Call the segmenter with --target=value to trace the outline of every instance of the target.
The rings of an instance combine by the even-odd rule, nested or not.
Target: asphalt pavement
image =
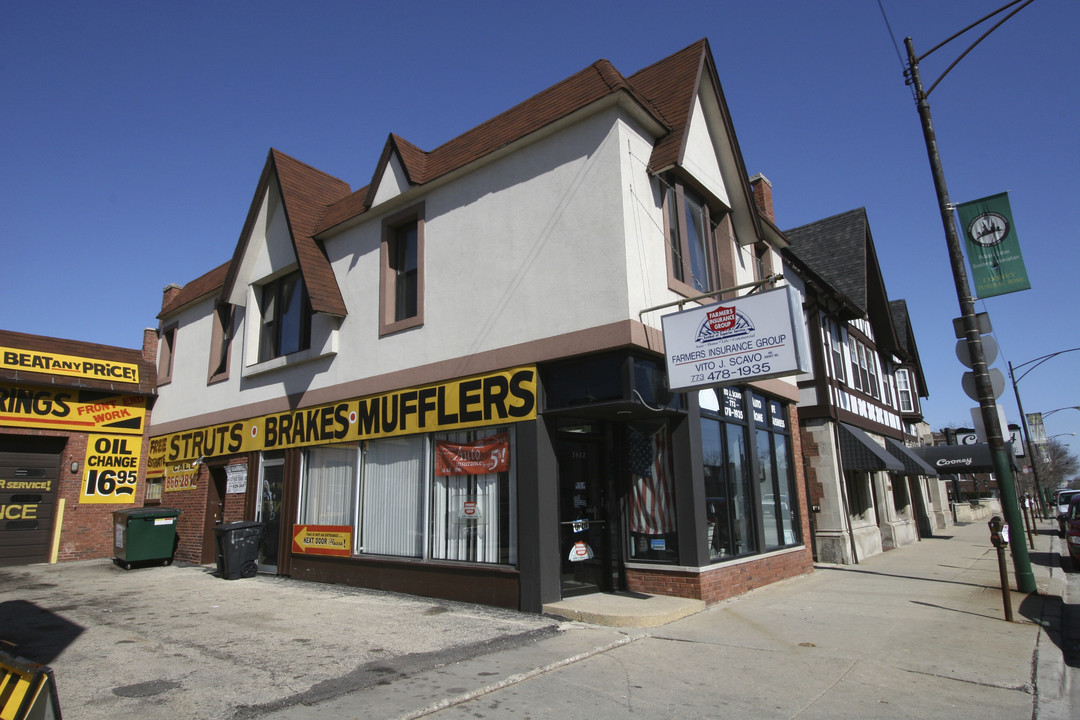
[[[854,566],[818,565],[813,574],[784,581],[655,627],[615,627],[438,600],[264,576],[229,581],[217,577],[212,566],[151,567],[124,571],[106,560],[0,568],[0,638],[16,643],[19,655],[52,667],[65,720],[312,718],[565,718],[569,717],[716,718],[1071,718],[1080,715],[1074,688],[1080,691],[1080,619],[1069,589],[1076,579],[1050,521],[1040,521],[1031,556],[1039,593],[1010,593],[1015,621],[1005,622],[997,561],[985,524],[961,525]]]

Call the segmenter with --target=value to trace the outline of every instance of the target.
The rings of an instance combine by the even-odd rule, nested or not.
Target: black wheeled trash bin
[[[240,521],[215,526],[217,550],[217,569],[222,578],[231,580],[254,577],[257,573],[259,549],[262,531],[262,523],[253,521]]]
[[[176,545],[176,522],[182,510],[169,508],[133,508],[114,511],[114,563],[126,570],[137,564],[157,564],[168,565],[172,563]]]

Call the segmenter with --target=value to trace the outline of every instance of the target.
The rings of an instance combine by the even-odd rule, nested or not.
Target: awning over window
[[[903,474],[910,476],[916,476],[920,475],[934,477],[938,475],[937,470],[917,455],[909,448],[902,443],[890,438],[886,438],[886,443],[888,451],[895,457],[901,461],[905,469]]]
[[[951,474],[981,472],[989,473],[994,471],[992,456],[987,443],[977,443],[968,445],[953,445],[925,446],[911,449],[912,451],[942,474]],[[1017,469],[1014,456],[1011,448],[1011,443],[1006,443],[1006,453],[1013,469]]]
[[[864,431],[845,423],[839,423],[839,440],[842,457],[842,465],[845,470],[878,471],[887,470],[901,473],[905,471],[904,464],[895,458],[881,446],[872,440]]]

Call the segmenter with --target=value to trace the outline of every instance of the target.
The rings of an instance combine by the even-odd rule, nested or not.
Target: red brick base
[[[813,568],[812,551],[808,548],[778,553],[757,559],[739,562],[720,564],[701,572],[666,570],[662,568],[652,569],[627,569],[627,590],[651,594],[699,599],[712,604],[788,578],[810,573]]]

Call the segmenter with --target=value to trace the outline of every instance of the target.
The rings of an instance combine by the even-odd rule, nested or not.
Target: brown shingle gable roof
[[[633,74],[630,78],[631,84],[652,101],[670,128],[670,132],[656,144],[650,162],[650,169],[657,172],[678,163],[681,159],[694,100],[698,91],[707,45],[706,40],[700,40],[681,51]]]
[[[250,234],[271,177],[276,176],[281,191],[282,201],[298,263],[308,292],[313,310],[339,316],[346,316],[347,310],[331,266],[322,248],[313,237],[316,224],[328,205],[350,195],[348,184],[276,150],[271,149],[245,224],[222,288],[222,298],[228,297],[236,280],[242,256],[250,239]]]
[[[157,317],[161,318],[211,292],[219,291],[223,284],[231,262],[226,262],[196,279],[189,282],[172,298],[164,305]]]
[[[506,146],[582,108],[615,92],[626,92],[663,126],[663,117],[655,105],[606,60],[599,60],[588,67],[495,117],[430,151],[424,151],[394,133],[389,136],[371,183],[363,198],[363,209],[359,205],[359,192],[328,207],[315,229],[315,236],[358,214],[372,205],[378,184],[390,159],[395,152],[400,159],[409,182],[416,185],[426,184]]]

